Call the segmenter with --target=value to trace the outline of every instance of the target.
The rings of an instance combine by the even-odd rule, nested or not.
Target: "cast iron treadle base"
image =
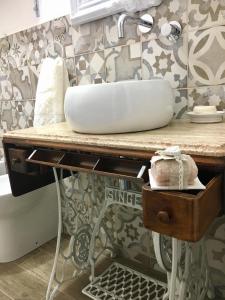
[[[86,295],[93,299],[98,300],[162,300],[163,296],[166,292],[167,288],[166,284],[144,275],[134,270],[122,265],[118,263],[113,263],[109,268],[105,270],[102,274],[94,279],[94,281],[87,285],[81,292]]]

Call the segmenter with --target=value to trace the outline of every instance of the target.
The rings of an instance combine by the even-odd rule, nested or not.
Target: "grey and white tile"
[[[71,25],[70,21],[69,16],[65,16],[60,18],[53,20],[54,43],[54,46],[57,53],[62,57],[69,58],[74,57],[74,50],[73,46],[71,30],[70,29]]]
[[[209,0],[205,1],[199,0],[188,0],[189,2],[189,7],[188,11],[189,17],[189,30],[196,30],[201,28],[212,27],[217,25],[221,25],[225,24],[225,2],[222,0]]]
[[[188,109],[193,111],[193,107],[197,105],[213,105],[217,107],[217,110],[221,110],[225,109],[225,85],[221,85],[217,86],[199,87],[188,89]]]
[[[27,56],[28,64],[33,65],[37,65],[41,63],[45,57],[50,56],[52,50],[53,52],[54,50],[54,42],[52,26],[52,22],[51,21],[31,28],[27,30],[25,34],[28,40],[28,45]]]
[[[65,63],[67,68],[70,84],[72,86],[77,85],[77,79],[76,72],[75,63],[75,59],[73,58],[67,58],[66,60],[65,58]]]
[[[9,36],[8,38],[10,45],[10,49],[8,55],[8,59],[12,67],[15,68],[27,65],[27,59],[28,45],[29,41],[25,31],[21,31],[21,32],[16,33]]]
[[[1,127],[4,132],[8,131],[30,127],[32,126],[33,122],[34,105],[34,101],[30,100],[31,101],[1,101]]]
[[[104,49],[103,36],[104,38],[103,31],[103,20],[97,20],[97,21],[78,26],[71,26],[69,31],[72,36],[72,38],[74,49],[74,54],[76,55],[84,53],[97,51],[102,50]]]
[[[187,36],[185,33],[176,44],[172,44],[168,41],[157,40],[153,40],[146,42],[142,42],[142,78],[145,79],[162,78],[168,80],[173,88],[187,88]]]
[[[136,43],[140,41],[140,33],[138,33],[138,29],[136,24],[133,23],[135,22],[125,22],[124,29],[125,33],[125,37],[119,39],[118,36],[118,31],[117,27],[118,19],[120,15],[116,14],[117,15],[110,16],[104,19],[104,46],[105,48],[109,48],[123,45],[127,45],[132,43]]]
[[[105,50],[105,58],[106,78],[106,82],[110,82],[133,79],[141,79],[141,43],[136,43],[125,46],[120,46],[113,48],[109,48]]]
[[[188,86],[191,87],[209,85],[217,85],[225,83],[225,26],[220,26],[218,27],[214,27],[204,30],[189,33],[189,63]]]
[[[28,100],[32,99],[32,93],[31,86],[30,75],[28,66],[22,66],[24,67],[20,67],[13,69],[11,69],[10,76],[9,78],[12,85],[13,95],[12,99],[13,98],[15,100],[24,100],[24,99]]]
[[[188,93],[187,89],[175,89],[174,92],[175,99],[174,110],[174,118],[177,119],[182,119],[186,118],[186,114],[188,107]]]
[[[142,41],[146,41],[158,38],[160,34],[161,28],[162,25],[170,21],[178,21],[181,25],[183,32],[187,32],[188,15],[187,10],[188,0],[164,0],[161,4],[160,6],[154,7],[151,8],[146,11],[140,12],[140,16],[146,13],[150,14],[154,19],[154,26],[151,32],[146,34],[142,34]]]

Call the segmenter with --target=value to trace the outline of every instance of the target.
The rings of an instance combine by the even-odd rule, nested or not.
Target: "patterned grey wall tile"
[[[188,109],[193,111],[193,107],[197,105],[215,105],[217,108],[217,110],[221,110],[225,109],[225,84],[220,86],[202,87],[190,89],[188,89]]]
[[[10,63],[14,68],[27,65],[27,60],[28,42],[28,38],[26,34],[26,31],[22,31],[20,32],[19,32],[9,36],[8,38],[10,45],[10,49],[8,54],[8,58],[10,62]]]
[[[220,26],[204,30],[189,33],[189,63],[188,86],[191,87],[205,85],[217,85],[225,83],[225,26]]]
[[[184,34],[177,43],[173,44],[167,41],[163,40],[152,40],[148,42],[142,42],[142,75],[143,79],[163,78],[169,81],[173,88],[186,88],[187,84],[187,36],[188,35]]]
[[[31,127],[33,123],[34,103],[35,102],[31,100],[29,101],[1,101],[1,128],[2,128],[4,132],[11,130],[20,129],[24,128]]]
[[[223,214],[223,216],[216,218],[216,219],[211,226],[209,232],[208,231],[208,236],[212,238],[213,237],[224,242],[225,244],[225,217]]]
[[[4,79],[0,81],[0,100],[11,100],[13,97],[13,92],[12,85],[11,81],[7,79]]]
[[[4,157],[4,152],[2,146],[2,142],[0,142],[1,145],[0,150],[0,159],[1,161]],[[0,127],[0,131],[1,133],[1,129]]]
[[[67,68],[70,84],[72,86],[77,85],[77,78],[76,74],[75,63],[74,58],[69,58],[65,60],[65,63]]]
[[[106,82],[106,78],[105,73],[95,73],[91,74],[91,83],[96,84],[104,83]]]
[[[15,69],[11,69],[9,78],[12,85],[13,93],[13,99],[15,100],[32,99],[32,94],[30,77],[28,65],[23,67],[19,67]]]
[[[224,291],[225,273],[225,244],[223,241],[215,239],[216,238],[209,238],[206,240],[207,254],[208,262],[209,266],[211,269],[211,276],[213,283],[214,286],[220,291],[221,286],[223,291]]]
[[[105,57],[106,77],[106,81],[109,82],[132,79],[141,79],[140,75],[141,63],[141,44],[139,43],[129,45],[125,46],[120,46],[113,48],[109,48],[105,50]]]
[[[120,223],[120,227],[117,231],[117,241],[123,256],[139,263],[145,265],[150,263],[149,259],[155,254],[151,253],[152,245],[152,240],[150,231],[145,229],[143,225],[142,217],[142,213],[124,207],[120,207],[118,218],[118,222]]]
[[[189,30],[196,30],[203,27],[212,27],[212,26],[225,24],[225,2],[222,0],[216,0],[218,1],[212,0],[205,1],[199,0],[188,0],[189,2]]]
[[[75,55],[79,54],[84,53],[102,50],[104,49],[103,38],[104,37],[103,32],[103,20],[100,20],[93,22],[79,26],[71,26],[70,29],[70,33],[72,36],[72,38],[74,50]]]
[[[188,105],[188,94],[187,89],[176,89],[175,91],[174,89],[175,102],[174,109],[175,115],[173,116],[177,119],[181,119],[186,118],[186,114]]]
[[[104,47],[107,48],[114,47],[122,45],[127,45],[133,43],[139,42],[140,40],[140,33],[138,33],[137,25],[131,22],[126,22],[124,27],[125,31],[125,37],[121,39],[118,38],[118,34],[117,25],[119,14],[112,16],[110,16],[104,19]]]
[[[154,19],[154,25],[153,30],[150,32],[152,33],[142,34],[142,41],[146,41],[158,38],[160,33],[161,27],[163,24],[169,21],[176,21],[180,22],[183,32],[187,31],[187,23],[188,19],[187,6],[187,1],[189,0],[164,0],[161,5],[157,7],[153,7],[146,11],[141,12],[140,15],[142,15],[146,13],[149,13]]]
[[[54,43],[52,26],[52,22],[48,22],[46,23],[33,27],[27,30],[25,34],[28,40],[28,47],[27,56],[28,64],[33,65],[37,65],[41,63],[44,58],[50,55],[49,51],[53,51],[54,49]]]
[[[75,56],[75,68],[77,76],[81,76],[90,75],[90,69],[89,56],[88,54],[84,54],[84,55]]]
[[[77,79],[77,84],[80,85],[84,85],[91,84],[92,82],[91,75],[89,74],[90,75],[85,75],[79,76],[78,74]]]
[[[54,40],[55,48],[56,52],[62,57],[63,57],[67,58],[74,57],[74,52],[72,38],[71,30],[70,29],[71,25],[70,21],[69,16],[64,16],[53,21]]]
[[[29,65],[29,71],[31,86],[32,99],[35,99],[36,97],[36,91],[37,87],[38,79],[40,72],[41,64],[39,65]]]

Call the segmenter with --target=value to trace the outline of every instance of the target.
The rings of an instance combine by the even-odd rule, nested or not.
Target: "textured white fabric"
[[[69,82],[68,75],[66,67],[62,58],[59,57],[55,59],[49,58],[45,59],[41,67],[36,94],[36,99],[34,113],[34,119],[33,126],[36,127],[41,126],[47,124],[57,123],[65,120],[64,111],[64,98],[66,90],[69,86]]]

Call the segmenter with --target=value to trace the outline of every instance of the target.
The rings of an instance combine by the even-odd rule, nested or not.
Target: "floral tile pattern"
[[[105,52],[106,82],[111,82],[132,79],[141,79],[140,73],[141,65],[141,47],[140,43],[136,43],[131,45],[123,46],[119,46],[114,48],[106,49]]]
[[[146,13],[150,14],[154,19],[154,26],[151,32],[151,33],[146,34],[142,34],[142,41],[146,41],[154,39],[158,39],[161,28],[161,26],[165,23],[169,21],[177,21],[181,24],[183,32],[187,32],[187,27],[188,17],[187,8],[188,0],[164,0],[161,5],[157,7],[153,7],[146,11],[142,12],[140,12],[140,16]]]
[[[104,49],[103,38],[104,37],[103,32],[103,20],[99,20],[94,22],[78,26],[71,26],[69,31],[72,36],[72,38],[74,49],[74,54],[77,55],[83,53],[91,52],[95,51],[102,50]]]
[[[65,63],[67,68],[70,84],[72,86],[77,85],[77,79],[76,74],[75,63],[74,58],[69,58],[65,60]]]
[[[15,100],[32,99],[32,94],[30,78],[29,70],[28,66],[23,66],[25,67],[19,67],[16,69],[11,69],[10,76],[9,78],[12,85],[13,93],[13,99]]]
[[[196,105],[216,105],[218,110],[225,109],[225,25],[225,2],[221,0],[164,0],[161,5],[140,13],[140,15],[149,12],[154,18],[154,28],[150,34],[141,34],[135,24],[128,21],[125,25],[125,38],[118,40],[117,27],[118,15],[112,16],[87,24],[79,26],[72,26],[68,15],[7,37],[10,43],[10,51],[0,54],[0,137],[4,131],[32,126],[37,85],[41,64],[44,58],[49,56],[54,58],[60,56],[64,58],[68,71],[71,85],[94,84],[124,80],[162,78],[167,79],[173,88],[175,97],[174,110],[174,118],[185,118],[185,112],[192,109]],[[121,209],[118,214],[114,208],[108,211],[106,221],[107,227],[115,238],[123,255],[152,268],[159,269],[153,255],[151,232],[143,228],[141,213],[127,209]],[[213,225],[207,238],[208,259],[212,272],[213,282],[217,289],[217,296],[225,298],[225,217],[217,220]],[[71,195],[73,183],[77,190],[85,190],[85,203],[92,203],[94,192],[96,196],[96,208],[101,206],[104,196],[104,184],[119,187],[118,179],[98,177],[94,188],[88,185],[88,175],[80,174],[81,180],[77,182],[68,181],[67,199],[64,203],[64,225],[68,232],[73,232],[75,225],[75,217],[72,210],[67,207],[75,208],[75,196]],[[182,38],[175,44],[170,43],[159,34],[162,24],[173,20],[181,22],[183,31]],[[89,223],[96,221],[97,215],[93,215],[92,221],[89,214],[91,207],[83,203],[81,193],[76,193],[76,199],[85,210],[84,217]],[[140,191],[140,186],[133,184],[132,190]],[[0,144],[0,158],[2,147]]]
[[[30,127],[32,126],[33,122],[34,104],[35,102],[31,100],[32,101],[1,101],[1,117],[0,119],[1,123],[1,127],[3,131],[4,132],[12,130],[25,128]]]
[[[10,44],[10,49],[8,55],[8,57],[9,61],[13,68],[19,67],[27,65],[27,60],[28,42],[28,38],[26,34],[26,31],[23,31],[9,36],[8,40]]]
[[[188,91],[188,109],[193,111],[193,107],[197,105],[213,105],[217,107],[217,110],[221,110],[225,109],[225,85],[220,85],[222,86],[216,86],[202,87],[190,89]]]
[[[186,117],[186,115],[185,115],[187,111],[188,105],[188,96],[187,89],[176,89],[178,90],[174,90],[175,99],[174,112],[174,118],[178,119],[182,119]]]
[[[69,16],[65,16],[54,20],[53,22],[54,42],[54,46],[56,51],[60,56],[68,58],[73,57],[74,57],[74,50],[72,40],[72,33],[71,35],[70,30],[71,25],[70,23]]]
[[[109,48],[123,45],[127,45],[132,43],[136,43],[140,41],[140,33],[138,32],[137,25],[132,22],[126,22],[124,27],[125,33],[125,37],[120,39],[118,37],[118,33],[117,24],[119,16],[118,14],[116,15],[107,17],[104,21],[104,46],[105,48]]]
[[[189,29],[191,30],[196,29],[194,30],[204,27],[209,27],[217,25],[221,25],[225,24],[225,18],[224,20],[225,12],[225,2],[222,0],[216,0],[218,1],[212,0],[205,1],[199,0],[188,0],[189,2]]]
[[[200,31],[194,32],[189,33],[189,66],[188,83],[189,87],[205,85],[217,85],[225,83],[225,26],[220,26]]]
[[[173,88],[187,88],[187,36],[183,34],[183,36],[175,45],[168,42],[163,42],[160,40],[154,40],[147,42],[142,42],[142,78],[144,79],[163,78],[168,80]]]

